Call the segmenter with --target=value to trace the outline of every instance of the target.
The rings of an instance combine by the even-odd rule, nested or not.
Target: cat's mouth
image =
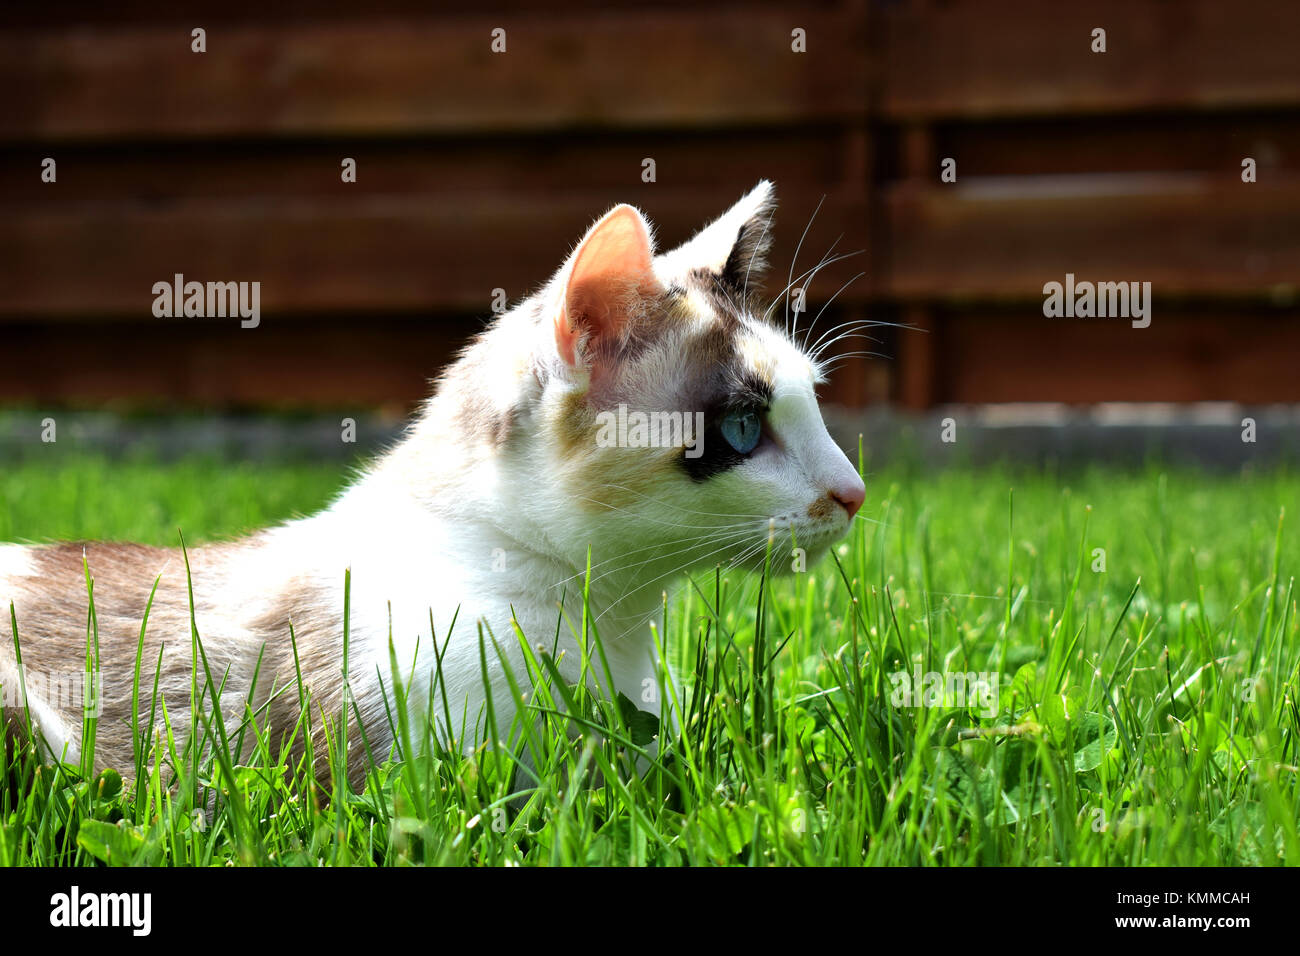
[[[804,514],[794,513],[773,515],[766,524],[761,542],[753,546],[736,563],[761,565],[769,554],[773,572],[780,574],[801,572],[825,556],[832,546],[849,532],[853,522],[840,510],[838,514],[831,514],[811,519]]]
[[[824,539],[827,543],[847,533],[852,525],[852,521],[843,510],[838,508],[833,510],[820,511],[815,514],[803,514],[796,512],[774,515],[768,521],[768,532],[788,538],[792,535],[810,539]]]

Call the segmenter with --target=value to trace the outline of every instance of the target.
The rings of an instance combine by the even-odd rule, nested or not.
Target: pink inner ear
[[[642,216],[631,206],[619,205],[593,226],[573,257],[562,303],[556,316],[556,345],[561,356],[568,365],[577,364],[576,345],[584,330],[592,340],[620,335],[638,297],[657,293],[661,289],[653,271],[653,251],[648,230]]]

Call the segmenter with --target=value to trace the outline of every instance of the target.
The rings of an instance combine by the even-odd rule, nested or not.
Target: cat
[[[256,677],[255,707],[276,736],[291,731],[299,716],[298,671],[319,711],[336,718],[343,704],[344,572],[350,568],[348,687],[372,753],[383,756],[393,743],[384,695],[392,688],[390,646],[409,684],[412,721],[426,720],[430,692],[445,693],[454,726],[440,729],[463,748],[483,739],[487,685],[499,727],[509,725],[514,705],[503,666],[525,673],[513,621],[533,645],[557,646],[565,678],[578,679],[575,631],[558,618],[581,621],[583,581],[590,576],[588,612],[605,651],[616,690],[655,715],[660,705],[642,692],[661,678],[651,628],[669,582],[688,568],[761,561],[772,535],[795,540],[810,562],[846,533],[866,496],[862,477],[827,433],[814,390],[823,375],[818,361],[759,311],[755,292],[766,266],[775,190],[765,180],[679,248],[656,256],[650,223],[633,205],[617,205],[597,221],[542,290],[495,319],[447,368],[401,440],[371,464],[325,511],[238,539],[180,550],[119,543],[0,544],[0,603],[15,614],[27,685],[26,711],[14,697],[19,684],[11,640],[0,641],[0,671],[10,732],[18,733],[30,715],[37,736],[52,755],[75,763],[81,755],[81,708],[43,692],[42,674],[78,675],[84,668],[88,609],[83,557],[92,580],[103,680],[94,763],[122,770],[132,767],[132,683],[142,619],[156,578],[141,667],[143,726],[161,646],[159,691],[180,740],[191,716],[191,579],[194,621],[231,725]],[[673,413],[702,427],[701,435],[668,429],[670,440],[650,444],[601,425],[620,408],[623,415]],[[498,642],[486,642],[487,683],[481,671],[479,621]],[[365,763],[355,731],[348,751],[353,774]]]

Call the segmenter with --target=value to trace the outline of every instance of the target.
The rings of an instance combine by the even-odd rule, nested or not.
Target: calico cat
[[[79,674],[85,661],[88,603],[82,556],[92,577],[102,670],[102,705],[94,757],[96,765],[131,768],[132,683],[142,618],[156,578],[142,661],[146,701],[161,646],[160,692],[180,740],[189,719],[192,669],[190,573],[194,620],[215,680],[224,682],[223,700],[242,702],[256,678],[254,699],[276,736],[291,731],[299,715],[298,669],[316,707],[336,718],[343,700],[344,571],[350,569],[349,687],[373,753],[384,755],[392,743],[384,696],[391,672],[390,644],[407,673],[412,721],[424,720],[434,675],[464,726],[450,728],[461,747],[486,738],[478,622],[490,629],[515,674],[525,673],[512,621],[533,644],[557,644],[573,680],[578,656],[573,630],[558,623],[561,604],[570,620],[579,620],[590,553],[589,608],[617,689],[639,703],[659,672],[650,627],[669,581],[688,568],[760,561],[774,531],[787,545],[792,535],[811,561],[847,531],[865,496],[863,481],[823,425],[814,389],[822,374],[816,361],[761,315],[752,292],[762,275],[775,196],[766,180],[681,247],[656,256],[650,226],[637,208],[620,204],[598,220],[543,289],[494,321],[445,372],[401,441],[374,463],[323,512],[229,542],[182,550],[113,543],[0,545],[0,604],[15,614],[28,690],[26,712],[14,702],[18,680],[11,639],[0,641],[0,669],[11,732],[32,718],[38,736],[53,754],[74,762],[80,754],[81,710],[42,694],[35,674]],[[647,443],[607,423],[615,411],[625,417],[673,413],[703,428],[660,429],[674,440]],[[513,709],[501,659],[488,643],[488,674],[498,726],[508,725]]]

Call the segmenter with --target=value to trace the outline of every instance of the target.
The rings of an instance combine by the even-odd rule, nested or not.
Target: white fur
[[[27,548],[17,544],[0,544],[0,582],[6,581],[6,579],[31,575],[33,566]],[[9,600],[4,598],[6,606]],[[5,593],[0,589],[0,596]],[[0,583],[0,588],[4,585]]]
[[[555,443],[555,425],[587,382],[582,370],[567,368],[556,351],[551,313],[525,305],[500,318],[481,347],[475,387],[493,409],[515,411],[511,439],[499,448],[458,432],[456,399],[440,392],[402,442],[320,514],[271,529],[225,559],[208,604],[223,620],[198,622],[201,631],[247,635],[248,656],[256,657],[258,624],[301,592],[327,604],[313,609],[318,620],[343,621],[344,570],[351,568],[350,683],[364,712],[381,714],[380,683],[392,689],[392,655],[410,692],[411,717],[418,722],[429,712],[429,692],[445,686],[457,743],[467,748],[486,740],[480,635],[481,627],[498,727],[505,734],[513,716],[512,698],[493,639],[521,684],[528,684],[515,624],[534,648],[557,648],[565,676],[576,679],[580,653],[571,625],[580,626],[586,561],[591,559],[590,616],[601,639],[615,686],[643,710],[658,714],[661,702],[648,692],[660,679],[651,629],[666,590],[688,566],[759,562],[770,539],[782,564],[792,537],[813,558],[849,528],[849,515],[839,507],[813,517],[809,509],[834,488],[861,482],[825,430],[813,391],[817,372],[809,360],[777,331],[749,318],[742,352],[766,371],[775,388],[768,419],[776,438],[736,467],[699,483],[677,468],[646,471],[627,449],[565,451]],[[770,201],[770,184],[764,183],[683,247],[654,259],[654,274],[667,287],[701,267],[716,268],[726,261],[738,229]],[[649,406],[671,400],[667,386],[679,372],[671,352],[643,370],[630,385]],[[23,549],[0,546],[0,584],[31,569]],[[73,741],[56,714],[40,712],[40,724],[56,746]],[[443,655],[441,673],[435,675],[434,636]],[[539,295],[551,303],[558,293],[555,280]],[[696,295],[690,308],[706,313],[709,302]],[[625,481],[601,483],[604,473],[626,475]],[[431,708],[442,724],[440,695]],[[562,602],[569,622],[558,621]]]
[[[773,187],[771,181],[763,180],[719,218],[703,228],[688,241],[674,250],[659,257],[656,263],[656,271],[662,280],[668,281],[692,268],[704,268],[715,272],[720,270],[729,258],[734,247],[739,229],[744,224],[758,217],[757,228],[770,234],[768,217],[761,215],[761,211],[772,203]]]
[[[19,678],[11,654],[0,654],[0,682],[3,686],[4,704],[19,707],[26,702],[34,724],[39,727],[50,750],[57,755],[66,754],[66,759],[75,762],[80,756],[80,727],[71,728],[55,708],[48,705],[36,693],[29,693],[25,701],[22,692],[23,685]],[[0,623],[0,642],[7,649],[12,647],[10,604],[18,599],[13,581],[30,576],[36,571],[27,546],[12,544],[0,544]]]
[[[648,712],[659,713],[659,701],[644,692],[656,686],[659,670],[651,633],[665,592],[689,565],[759,561],[774,530],[777,563],[786,563],[792,541],[814,558],[847,530],[850,520],[842,508],[814,519],[807,510],[831,488],[859,484],[856,472],[825,430],[814,392],[817,372],[806,356],[775,330],[754,319],[744,348],[774,370],[775,393],[768,420],[781,446],[768,445],[743,464],[702,484],[677,473],[609,508],[580,494],[582,479],[553,442],[548,424],[564,413],[566,396],[587,383],[583,375],[548,374],[543,386],[531,368],[558,369],[546,316],[529,328],[522,309],[503,317],[491,359],[493,404],[526,408],[516,440],[494,455],[474,455],[435,430],[422,438],[418,426],[407,448],[382,462],[323,514],[283,528],[267,545],[279,567],[311,568],[313,582],[341,598],[343,567],[352,569],[353,675],[390,682],[389,635],[404,679],[412,688],[412,718],[423,719],[433,681],[433,633],[443,650],[453,618],[456,622],[440,673],[454,714],[452,732],[467,746],[487,736],[478,721],[484,704],[479,637],[483,625],[498,727],[505,734],[513,714],[511,694],[490,639],[494,637],[519,681],[526,674],[513,623],[534,647],[552,650],[557,630],[563,673],[576,679],[580,651],[572,628],[581,622],[585,562],[591,554],[590,612],[612,670],[615,687]],[[723,261],[739,226],[768,198],[769,183],[762,185],[684,247],[654,260],[657,277],[668,285],[701,263]],[[665,367],[644,370],[635,388],[647,392],[674,375],[670,356]],[[437,490],[430,487],[430,468],[441,468]],[[692,307],[703,312],[708,303],[698,296]],[[468,703],[469,727],[458,726]],[[562,599],[569,620],[558,621]]]

